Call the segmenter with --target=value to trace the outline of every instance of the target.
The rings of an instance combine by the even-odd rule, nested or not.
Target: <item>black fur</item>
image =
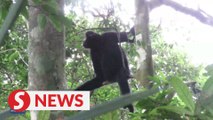
[[[96,76],[96,77],[91,80],[88,81],[82,85],[77,88],[76,90],[93,90],[100,87],[104,85],[105,82],[110,82],[110,83],[114,82],[118,82],[120,89],[122,95],[130,93],[130,88],[128,82],[129,77],[130,79],[130,72],[126,55],[122,48],[118,45],[118,42],[131,42],[134,40],[129,40],[126,32],[121,32],[120,35],[120,41],[118,38],[118,34],[115,32],[107,32],[100,35],[94,32],[90,31],[89,30],[86,34],[86,39],[84,42],[83,46],[90,49],[90,52],[93,65]],[[134,108],[132,104],[125,106],[125,108],[128,108],[130,112],[134,112]]]

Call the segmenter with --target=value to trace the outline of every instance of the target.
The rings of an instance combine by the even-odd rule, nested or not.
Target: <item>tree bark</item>
[[[59,90],[66,89],[66,84],[64,68],[65,62],[65,57],[64,36],[64,31],[58,32],[49,21],[47,21],[46,25],[42,31],[39,27],[37,20],[38,19],[38,15],[42,13],[43,11],[37,6],[33,3],[33,0],[28,0],[29,6],[29,40],[28,47],[29,65],[28,70],[29,68],[28,77],[28,89],[31,90]],[[38,112],[32,111],[31,112],[31,120],[37,120],[38,118]],[[62,12],[63,10],[63,0],[58,0],[58,6],[57,6]]]
[[[154,72],[153,66],[152,53],[151,41],[149,35],[149,12],[148,5],[146,1],[147,0],[136,0],[136,33],[139,33],[140,37],[137,41],[139,57],[138,69],[137,72],[135,76],[136,78],[144,87],[149,88],[151,87],[151,82],[150,84],[149,76],[153,76]],[[145,52],[142,52],[143,51]]]

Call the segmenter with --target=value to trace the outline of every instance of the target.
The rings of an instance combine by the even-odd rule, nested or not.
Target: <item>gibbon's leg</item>
[[[75,89],[76,90],[86,90],[90,91],[100,87],[103,85],[103,80],[102,82],[101,78],[96,77],[94,78],[93,79],[86,82],[82,85]]]
[[[127,79],[122,79],[118,81],[118,86],[119,84],[120,90],[122,95],[129,94],[130,93],[130,89]],[[130,105],[124,106],[124,108],[128,108],[130,112],[134,112],[134,108],[132,104],[128,104]]]

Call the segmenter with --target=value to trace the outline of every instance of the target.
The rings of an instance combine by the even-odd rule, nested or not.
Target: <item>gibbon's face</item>
[[[95,49],[100,47],[100,44],[99,44],[101,41],[101,36],[98,34],[92,31],[88,31],[87,33],[86,31],[86,38],[83,44],[83,46],[84,48]]]

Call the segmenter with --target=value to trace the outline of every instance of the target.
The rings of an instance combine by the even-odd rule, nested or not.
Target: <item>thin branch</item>
[[[21,11],[21,9],[24,7],[21,5],[24,5],[24,0],[17,0],[15,4],[11,4],[8,15],[7,16],[3,24],[0,29],[0,44],[2,43],[5,37],[8,32],[8,30],[13,24],[17,18]]]
[[[176,10],[177,11],[178,11],[191,16],[195,18],[204,24],[209,25],[213,27],[213,16],[211,16],[202,10],[200,9],[196,10],[182,6],[182,5],[171,0],[153,0],[149,2],[149,6],[150,10],[151,10],[162,5],[165,5],[170,7]]]
[[[17,51],[20,59],[21,59],[24,64],[28,67],[28,63],[25,61],[23,57],[19,51]]]
[[[1,49],[0,54],[5,53],[9,51],[16,51],[16,49],[15,48],[11,48],[11,49],[2,50]]]
[[[18,53],[19,57],[27,67],[28,67],[28,66],[27,62],[26,62],[21,54],[16,48],[11,48],[13,49],[9,49],[1,51],[0,50],[0,54],[11,51],[14,51]]]
[[[5,71],[4,74],[6,77],[10,82],[12,84],[14,80],[12,80],[14,79],[9,76],[12,76]]]

